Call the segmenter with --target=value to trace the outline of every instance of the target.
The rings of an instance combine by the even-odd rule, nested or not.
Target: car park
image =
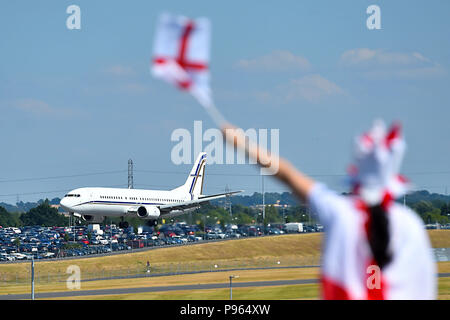
[[[226,224],[223,228],[217,224],[202,227],[185,223],[163,224],[159,229],[152,227],[139,227],[136,234],[132,228],[124,229],[98,225],[94,229],[87,226],[57,227],[27,226],[19,228],[0,228],[0,262],[5,263],[15,261],[25,261],[32,258],[39,259],[49,259],[69,257],[83,257],[88,255],[101,254],[153,247],[184,245],[188,243],[196,243],[205,240],[234,239],[253,236],[274,236],[282,234],[285,224],[272,224],[265,228],[260,225],[242,225]],[[311,225],[307,232],[320,231],[324,228],[319,225]]]

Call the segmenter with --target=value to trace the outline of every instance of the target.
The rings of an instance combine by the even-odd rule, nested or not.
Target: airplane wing
[[[198,198],[198,200],[207,201],[215,199],[222,198],[226,196],[228,196],[242,192],[244,191],[242,190],[237,190],[239,191],[234,191],[223,193],[211,195],[200,195]],[[208,199],[209,200],[204,200],[204,199]]]
[[[173,210],[185,210],[190,208],[197,207],[202,203],[221,198],[232,195],[237,193],[244,192],[241,190],[237,191],[235,191],[217,194],[209,195],[199,195],[198,199],[182,202],[184,203],[178,203],[163,205],[159,206],[160,211],[163,212],[169,212]]]

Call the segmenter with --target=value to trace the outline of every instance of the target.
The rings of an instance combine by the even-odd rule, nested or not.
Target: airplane
[[[151,190],[120,188],[87,187],[75,189],[66,194],[60,202],[60,207],[71,214],[81,216],[83,220],[93,223],[101,223],[106,216],[122,218],[119,224],[119,228],[126,228],[129,226],[124,217],[135,216],[147,221],[147,225],[156,226],[159,218],[169,218],[184,214],[199,208],[201,204],[241,192],[242,190],[210,195],[203,195],[203,187],[205,172],[206,158],[207,154],[202,152],[198,156],[185,183],[177,188],[168,191],[162,190]]]

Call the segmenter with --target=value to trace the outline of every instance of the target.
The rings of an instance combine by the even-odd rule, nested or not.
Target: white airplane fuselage
[[[136,216],[142,219],[155,221],[161,217],[171,217],[183,214],[192,210],[198,209],[201,203],[231,195],[240,191],[224,193],[212,195],[202,195],[205,171],[206,159],[206,153],[200,153],[185,183],[177,188],[168,191],[162,190],[154,190],[111,188],[91,187],[74,189],[64,196],[60,203],[61,207],[65,210],[71,213],[76,213],[82,216],[85,220],[95,222],[102,222],[105,216],[115,217]]]
[[[160,206],[170,204],[183,203],[192,200],[190,194],[182,194],[172,191],[154,190],[132,189],[108,188],[79,188],[69,192],[62,200],[60,204],[65,210],[83,215],[102,216],[115,216],[120,217],[132,213],[134,208],[144,206]]]

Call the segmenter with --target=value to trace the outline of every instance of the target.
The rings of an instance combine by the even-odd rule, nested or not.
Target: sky
[[[352,142],[355,136],[367,130],[375,119],[380,118],[389,123],[396,120],[401,121],[408,147],[402,169],[417,188],[445,194],[450,183],[450,77],[450,26],[448,1],[348,1],[206,1],[42,1],[9,1],[1,4],[0,11],[0,202],[33,201],[43,198],[61,197],[68,191],[77,187],[100,186],[127,187],[127,161],[133,159],[135,188],[170,189],[184,183],[191,165],[173,163],[171,153],[176,144],[170,137],[180,127],[194,133],[194,121],[202,121],[203,132],[215,125],[192,97],[152,77],[150,66],[157,17],[164,11],[193,18],[208,17],[212,25],[211,62],[211,85],[215,103],[229,121],[245,129],[279,129],[279,153],[302,171],[340,191],[347,190],[344,181],[346,170],[352,159]],[[262,179],[255,165],[235,164],[208,164],[204,189],[206,193],[222,192],[226,187],[250,194],[262,191]],[[366,22],[370,15],[365,10],[374,3],[380,7],[380,29],[368,29]],[[68,29],[66,23],[70,15],[66,10],[71,5],[80,6],[81,29]],[[264,177],[265,192],[280,192],[288,190],[270,177]]]

